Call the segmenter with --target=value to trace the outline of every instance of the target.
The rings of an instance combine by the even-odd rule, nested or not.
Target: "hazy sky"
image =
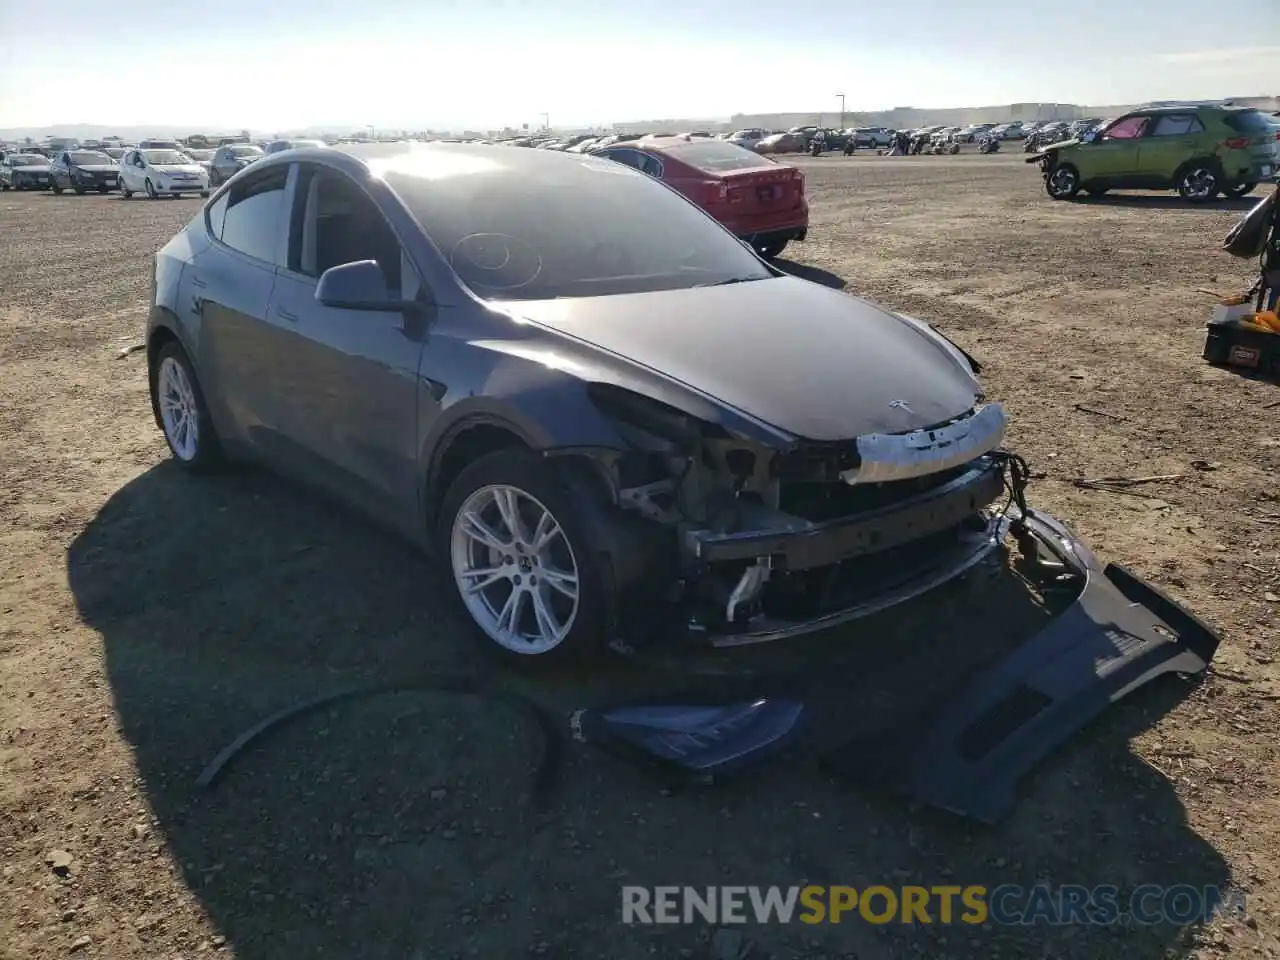
[[[362,0],[333,4],[311,0],[142,0],[136,3],[74,3],[66,16],[32,0],[0,0],[0,127],[85,123],[207,125],[272,130],[322,124],[444,127],[537,124],[545,111],[554,125],[672,117],[718,117],[741,111],[838,110],[837,92],[845,92],[849,109],[1051,101],[1099,104],[1280,93],[1280,0],[1078,0],[1057,4],[1020,0],[655,0],[627,4],[605,0]]]

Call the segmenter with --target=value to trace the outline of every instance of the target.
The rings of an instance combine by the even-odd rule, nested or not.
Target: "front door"
[[[1139,174],[1139,140],[1147,127],[1150,117],[1136,115],[1123,118],[1113,124],[1091,143],[1082,143],[1076,152],[1078,157],[1081,177],[1084,181],[1124,182]]]
[[[279,332],[286,429],[304,448],[328,487],[387,517],[413,517],[418,501],[418,368],[427,337],[423,316],[328,307],[314,298],[318,280],[327,268],[372,259],[381,267],[389,290],[396,299],[417,299],[422,292],[418,277],[395,235],[372,199],[347,175],[317,164],[301,164],[293,201],[287,262],[275,281],[268,321]]]

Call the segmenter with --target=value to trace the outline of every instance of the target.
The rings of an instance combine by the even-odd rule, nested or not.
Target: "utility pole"
[[[544,129],[548,132],[550,132],[549,114],[545,112],[540,115],[543,117],[544,125],[543,123]]]
[[[839,98],[841,106],[840,107],[840,122],[839,129],[843,132],[845,124],[845,95],[842,93],[837,93],[835,96]]]

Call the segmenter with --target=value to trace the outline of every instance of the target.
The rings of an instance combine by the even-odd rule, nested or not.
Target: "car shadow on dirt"
[[[1263,198],[1261,194],[1253,194],[1235,198],[1222,197],[1212,203],[1191,203],[1177,196],[1144,194],[1130,194],[1109,192],[1101,196],[1079,195],[1073,202],[1089,205],[1121,207],[1156,210],[1170,210],[1201,213],[1228,211],[1244,212],[1250,210]]]
[[[783,258],[779,258],[772,261],[774,266],[792,276],[818,283],[833,289],[842,290],[848,286],[848,281],[837,275],[821,268],[797,262]]]
[[[282,727],[240,756],[213,789],[200,794],[194,784],[204,765],[247,727],[284,706],[351,685],[464,672],[485,673],[557,714],[643,690],[688,687],[691,679],[627,662],[535,679],[509,677],[475,655],[459,620],[435,600],[434,566],[415,551],[333,506],[253,470],[197,480],[164,463],[115,493],[70,547],[67,571],[81,617],[101,633],[116,707],[162,837],[189,887],[241,960],[529,956],[639,958],[707,955],[705,924],[627,927],[620,923],[621,884],[886,885],[1115,884],[1123,895],[1138,884],[1227,886],[1226,862],[1192,829],[1166,777],[1131,752],[1127,744],[1182,697],[1185,685],[1171,681],[1119,706],[1033,774],[1010,821],[989,829],[833,781],[798,756],[726,787],[672,793],[623,762],[569,741],[549,807],[531,804],[531,778],[541,753],[540,735],[521,714],[484,698],[428,691],[352,701]],[[1044,619],[1043,605],[1009,594],[1009,579],[997,568],[909,613],[865,621],[858,631],[807,642],[793,657],[819,663],[812,703],[849,730],[874,729],[926,700],[964,663],[980,659]],[[1152,958],[1178,954],[1188,939],[1176,926],[874,924],[848,915],[839,925],[748,927],[758,957],[1031,956]]]

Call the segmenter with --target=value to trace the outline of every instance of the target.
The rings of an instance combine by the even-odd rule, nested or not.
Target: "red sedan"
[[[696,203],[766,258],[777,257],[791,240],[805,240],[809,218],[804,176],[799,169],[773,160],[726,141],[705,138],[661,137],[614,144],[592,153],[632,166],[666,183]]]

